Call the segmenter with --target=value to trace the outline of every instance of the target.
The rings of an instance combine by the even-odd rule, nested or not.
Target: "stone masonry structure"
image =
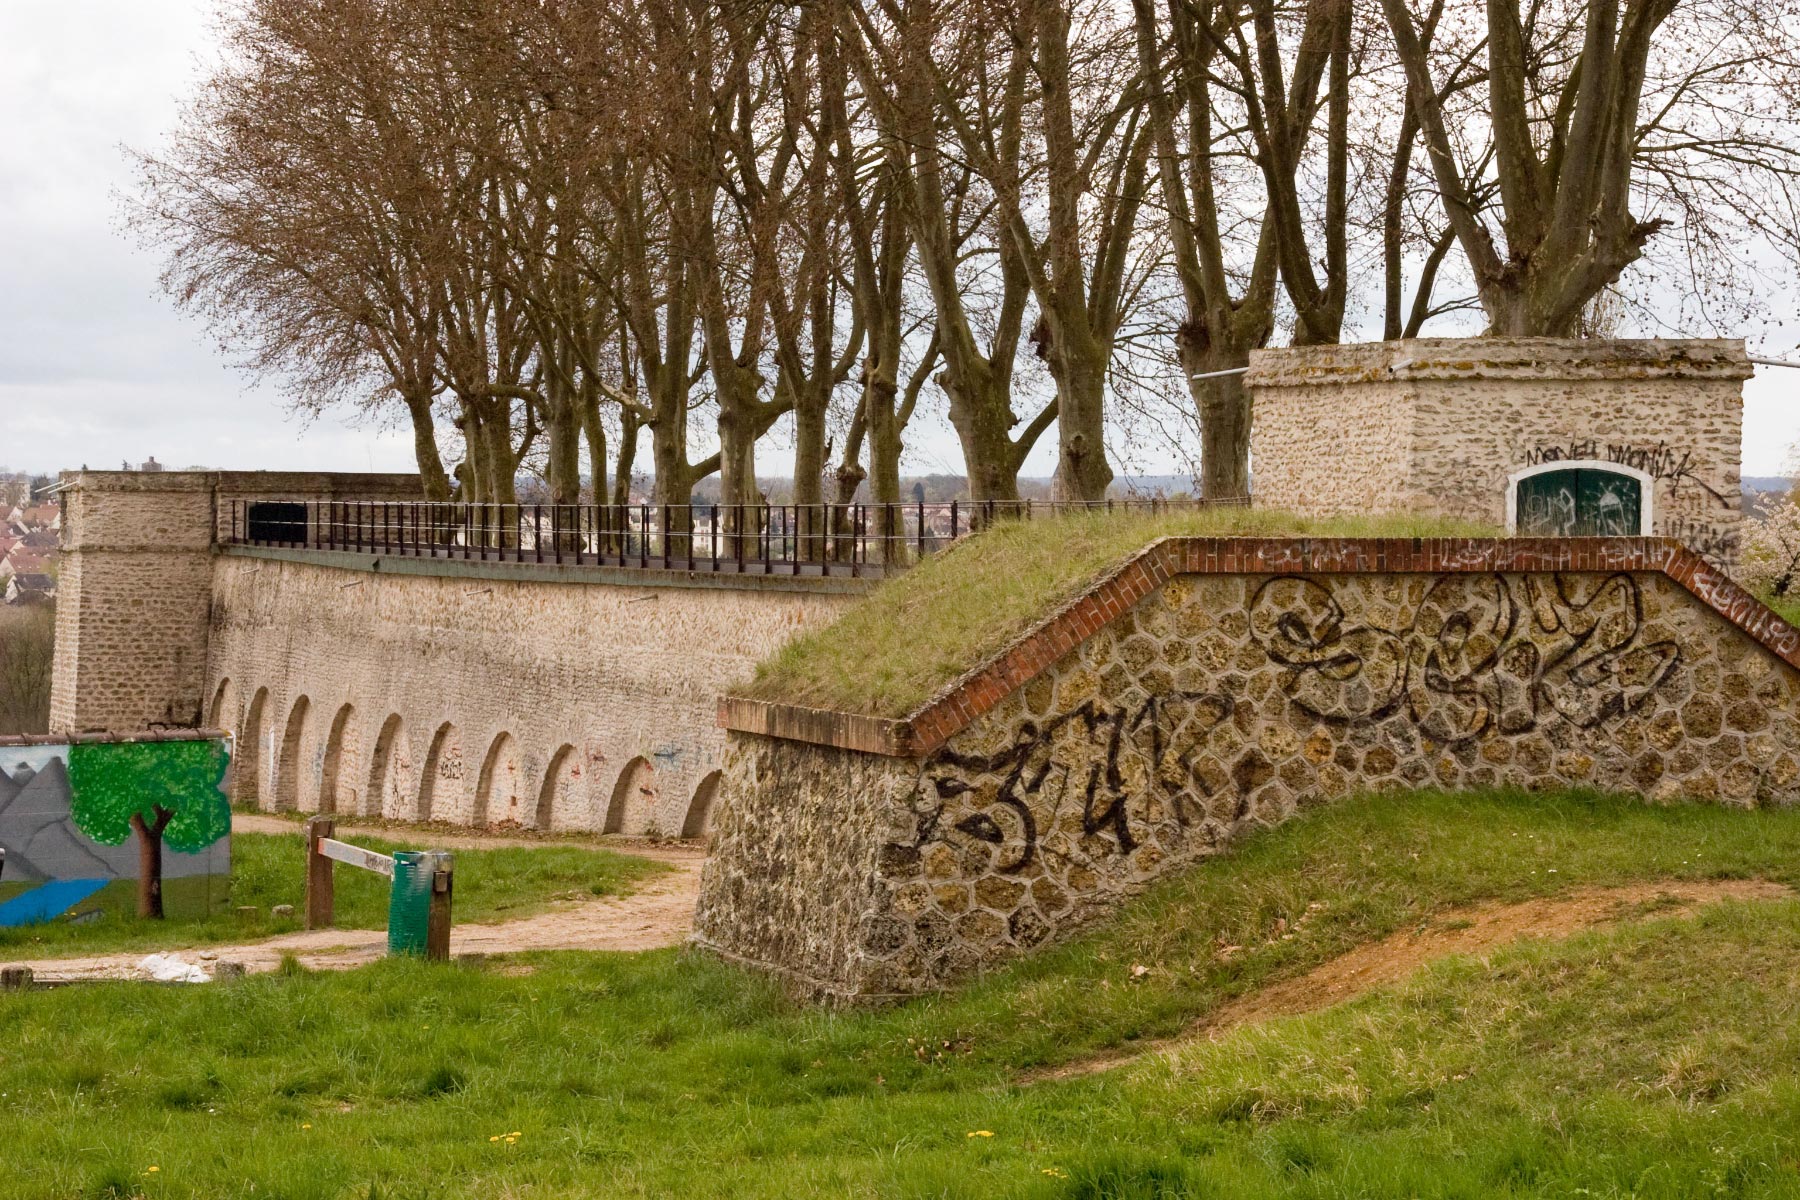
[[[1254,351],[1246,382],[1255,395],[1251,451],[1257,504],[1312,515],[1397,511],[1434,512],[1531,533],[1651,534],[1675,537],[1728,570],[1735,559],[1740,527],[1741,386],[1753,372],[1741,340],[1573,340],[1538,338],[1420,339]],[[1561,528],[1560,494],[1532,488],[1531,476],[1585,468],[1591,480],[1642,493],[1640,505],[1599,527]]]
[[[1698,555],[1671,539],[1345,540],[1175,538],[1157,543],[906,719],[888,720],[727,697],[719,719],[731,730],[714,851],[703,880],[696,938],[728,957],[778,971],[807,993],[844,998],[894,997],[940,987],[1075,928],[1170,870],[1219,852],[1247,830],[1282,822],[1300,807],[1362,790],[1484,786],[1588,787],[1750,806],[1800,801],[1800,634]]]
[[[426,559],[227,545],[232,499],[410,499],[418,495],[414,476],[82,472],[65,477],[65,588],[60,605],[52,725],[57,732],[206,725],[235,733],[235,798],[269,808],[668,835],[697,835],[708,828],[725,736],[714,723],[717,695],[798,630],[828,621],[868,585],[848,579],[693,580],[682,573]]]
[[[206,708],[208,625],[215,548],[232,499],[258,500],[313,495],[345,500],[417,498],[417,476],[263,472],[81,472],[65,473],[51,730],[60,734],[198,725]]]

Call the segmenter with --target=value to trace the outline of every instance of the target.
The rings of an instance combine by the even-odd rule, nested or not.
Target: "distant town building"
[[[4,596],[5,604],[14,605],[48,602],[55,597],[55,580],[50,574],[34,572],[13,574],[7,581]]]

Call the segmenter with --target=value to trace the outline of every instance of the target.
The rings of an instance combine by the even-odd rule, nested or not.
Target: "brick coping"
[[[1169,579],[1189,574],[1422,574],[1524,572],[1655,572],[1665,575],[1777,658],[1800,670],[1800,631],[1698,554],[1673,538],[1465,538],[1447,539],[1168,537],[1154,542],[905,717],[889,718],[727,695],[719,700],[718,725],[729,730],[894,757],[918,758],[930,754]]]

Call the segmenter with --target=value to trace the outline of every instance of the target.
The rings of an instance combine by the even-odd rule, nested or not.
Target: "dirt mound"
[[[1142,1043],[1125,1052],[1113,1052],[1029,1074],[1027,1082],[1083,1076],[1132,1063],[1152,1054],[1174,1052],[1200,1038],[1216,1038],[1245,1025],[1326,1008],[1403,979],[1431,961],[1452,955],[1477,955],[1527,937],[1557,938],[1636,917],[1682,915],[1701,905],[1724,900],[1782,899],[1795,894],[1787,886],[1765,881],[1717,881],[1665,881],[1606,888],[1587,888],[1510,905],[1494,902],[1443,911],[1414,927],[1362,946],[1294,978],[1282,980],[1221,1005],[1179,1037]]]

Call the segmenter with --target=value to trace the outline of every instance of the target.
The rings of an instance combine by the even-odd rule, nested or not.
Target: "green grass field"
[[[304,834],[234,833],[228,902],[209,913],[189,895],[205,883],[196,879],[164,881],[171,900],[165,921],[140,920],[135,914],[136,881],[110,883],[96,899],[106,910],[98,920],[76,923],[61,921],[0,929],[0,958],[88,954],[138,949],[151,950],[186,944],[240,942],[301,928],[298,918],[271,918],[271,907],[289,903],[303,916]],[[573,894],[601,896],[625,893],[638,881],[667,869],[660,864],[599,849],[548,845],[543,848],[511,848],[455,852],[455,914],[458,921],[482,921],[528,915],[558,898]],[[335,871],[336,924],[343,928],[380,928],[386,925],[389,884],[383,877],[347,866]],[[386,852],[420,845],[359,838],[357,844]],[[241,919],[235,911],[240,906],[255,907],[254,919]],[[15,892],[26,885],[7,884]]]
[[[1001,524],[933,556],[880,586],[829,626],[795,638],[761,664],[742,693],[764,699],[892,717],[902,717],[1150,543],[1164,536],[1288,535],[1386,537],[1497,536],[1499,531],[1472,523],[1415,515],[1309,519],[1271,509],[1221,508],[1154,515],[1125,510]]]
[[[1482,961],[1447,959],[1398,986],[1308,1017],[1279,1020],[1089,1078],[1026,1085],[1020,1073],[1179,1031],[1223,1002],[1461,904],[1650,879],[1768,878],[1800,886],[1800,812],[1657,806],[1584,795],[1427,794],[1363,798],[1316,810],[1157,887],[1091,933],[950,994],[877,1011],[825,1011],[790,1005],[766,979],[697,954],[551,955],[442,968],[395,960],[345,974],[288,973],[193,990],[109,984],[0,998],[0,1197],[607,1197],[1760,1196],[1800,1196],[1800,900],[1722,903],[1693,918],[1647,917],[1561,941],[1525,943]]]

